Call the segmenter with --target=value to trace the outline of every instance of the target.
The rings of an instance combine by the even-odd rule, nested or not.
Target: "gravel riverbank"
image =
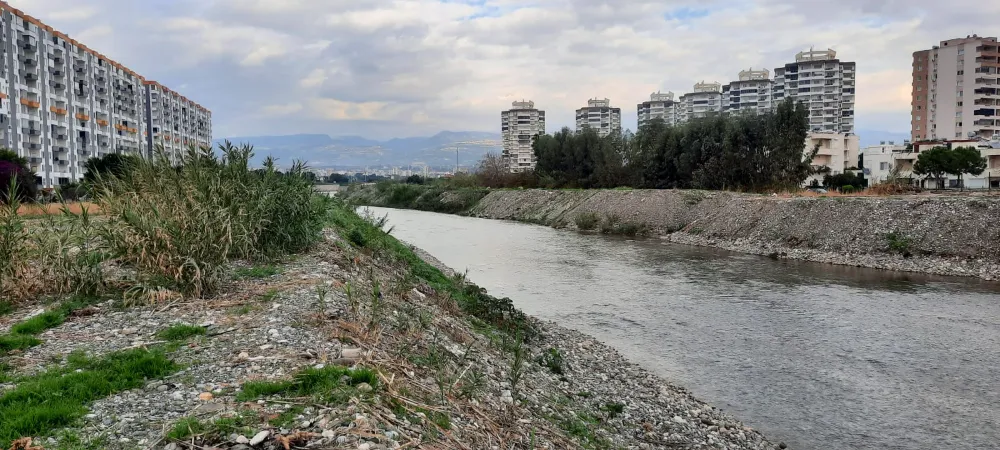
[[[381,252],[356,249],[332,231],[318,249],[278,265],[275,270],[255,278],[232,281],[220,296],[122,308],[116,299],[97,304],[39,335],[41,345],[0,356],[9,369],[7,381],[0,380],[0,395],[41,371],[64,365],[75,353],[98,357],[129,348],[165,348],[170,358],[181,365],[180,370],[162,379],[148,380],[142,388],[116,393],[94,402],[80,422],[50,436],[35,437],[35,444],[48,448],[265,449],[316,448],[382,449],[403,448],[521,449],[604,448],[651,449],[671,448],[760,449],[784,448],[724,413],[696,399],[685,390],[661,380],[589,336],[531,318],[539,334],[521,345],[506,339],[458,309],[449,295],[408,277],[409,267],[401,260]],[[249,383],[265,380],[288,380],[304,370],[336,366],[374,370],[379,380],[320,396],[286,395],[242,396]],[[161,331],[177,324],[201,326],[204,332],[178,342],[163,338]],[[0,333],[40,310],[37,304],[0,318]],[[428,255],[418,251],[428,261],[451,273]]]

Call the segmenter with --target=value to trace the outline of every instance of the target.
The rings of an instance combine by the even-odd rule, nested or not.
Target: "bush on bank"
[[[304,176],[305,168],[300,162],[282,174],[269,158],[260,170],[248,166],[254,151],[250,145],[235,146],[228,142],[219,146],[221,156],[216,156],[210,148],[190,149],[175,163],[162,154],[152,159],[135,159],[119,169],[97,174],[91,185],[94,202],[106,217],[94,221],[89,214],[73,214],[66,206],[62,215],[29,221],[17,215],[16,206],[0,209],[0,297],[15,300],[44,294],[74,292],[81,289],[91,292],[105,288],[104,267],[111,264],[131,273],[131,291],[143,295],[163,288],[195,296],[211,293],[217,287],[227,263],[234,259],[270,259],[306,250],[321,238],[327,201],[315,194],[312,182]]]

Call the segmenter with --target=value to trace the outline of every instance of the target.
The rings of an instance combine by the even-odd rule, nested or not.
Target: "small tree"
[[[496,154],[491,152],[486,154],[479,162],[476,171],[476,176],[482,186],[497,188],[505,186],[508,175],[508,170],[503,158]]]
[[[121,177],[135,161],[136,157],[117,154],[109,154],[102,157],[89,158],[84,165],[85,172],[84,177],[85,181],[92,183],[100,177]]]
[[[417,174],[413,174],[413,175],[408,176],[405,181],[406,184],[414,184],[421,185],[425,183],[425,179],[421,176]]]
[[[919,158],[914,165],[913,169],[913,173],[931,178],[937,180],[940,188],[944,189],[944,176],[954,171],[953,156],[953,152],[946,147],[941,146],[937,146],[928,150],[921,152]]]
[[[963,174],[967,173],[976,176],[981,175],[987,166],[987,161],[976,148],[970,147],[959,147],[952,150],[952,156],[951,160],[952,164],[951,170],[949,173],[958,177],[960,187],[964,189]]]
[[[15,194],[19,202],[24,202],[33,201],[37,197],[38,191],[35,178],[35,174],[29,168],[27,159],[19,156],[11,150],[0,148],[0,202],[6,203],[9,199],[10,190],[12,182],[16,182],[16,189]]]

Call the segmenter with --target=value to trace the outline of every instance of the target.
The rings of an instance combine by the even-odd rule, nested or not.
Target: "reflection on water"
[[[456,270],[468,269],[470,279],[496,295],[509,297],[526,312],[586,332],[619,349],[633,360],[683,386],[794,449],[1000,449],[1000,285],[981,281],[770,259],[713,249],[667,244],[655,239],[635,241],[554,230],[546,227],[412,211],[371,208],[379,214],[388,214],[396,236],[428,251]]]

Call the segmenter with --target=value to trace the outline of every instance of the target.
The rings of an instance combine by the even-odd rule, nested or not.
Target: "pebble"
[[[199,395],[199,399],[203,401],[205,401],[212,400],[214,396],[213,395],[212,393],[208,392],[204,392],[200,394]]]
[[[253,438],[251,438],[248,444],[251,446],[255,446],[263,443],[266,438],[270,435],[270,431],[266,430],[258,432]]]
[[[234,439],[234,443],[241,444],[249,444],[250,442],[250,438],[249,440],[246,436],[240,435]]]

